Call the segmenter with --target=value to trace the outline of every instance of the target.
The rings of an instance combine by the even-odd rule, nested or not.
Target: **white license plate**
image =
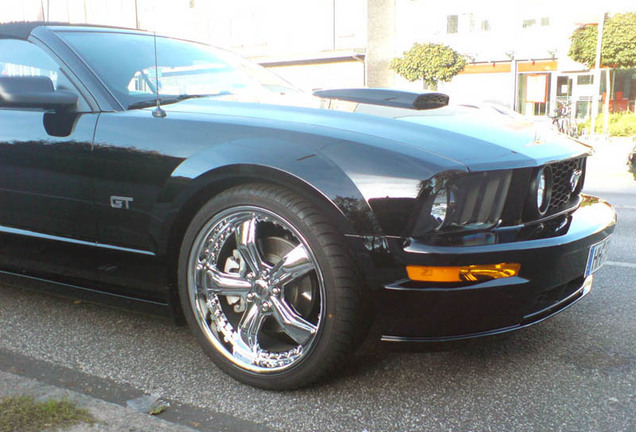
[[[609,237],[602,241],[591,246],[589,252],[584,276],[587,277],[595,272],[604,264],[607,259],[609,243]]]

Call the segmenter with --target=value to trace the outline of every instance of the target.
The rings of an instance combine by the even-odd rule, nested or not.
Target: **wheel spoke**
[[[275,297],[272,297],[272,311],[275,318],[281,326],[283,331],[290,337],[299,344],[303,345],[317,332],[317,327],[304,319],[295,312],[285,301]]]
[[[260,307],[256,304],[252,304],[243,315],[238,326],[237,337],[233,349],[235,355],[243,357],[246,360],[253,362],[256,356],[256,353],[259,347],[258,342],[258,335],[267,314],[261,312]]]
[[[243,279],[237,275],[220,272],[215,268],[210,266],[206,266],[205,270],[212,284],[207,288],[215,294],[229,296],[240,296],[245,295],[251,290],[252,286],[250,282]]]
[[[298,279],[315,269],[314,265],[311,261],[308,253],[305,247],[301,244],[299,244],[287,254],[283,258],[272,270],[272,280],[274,280],[276,285],[283,286],[286,284]]]
[[[258,274],[263,267],[263,261],[258,250],[256,235],[256,231],[257,221],[255,217],[251,217],[251,218],[241,223],[236,230],[236,240],[237,248],[243,259],[247,264],[251,271]]]

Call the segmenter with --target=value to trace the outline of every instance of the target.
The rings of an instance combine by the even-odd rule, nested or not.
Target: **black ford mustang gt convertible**
[[[591,291],[593,273],[602,265],[616,218],[610,204],[582,193],[588,149],[563,135],[538,132],[517,118],[449,104],[446,95],[374,89],[323,90],[308,96],[269,72],[227,52],[200,44],[124,29],[32,23],[0,24],[0,274],[61,293],[168,313],[186,322],[205,351],[220,368],[241,381],[264,388],[287,389],[307,385],[333,372],[363,339],[374,319],[384,341],[444,341],[502,333],[536,323],[568,307]]]

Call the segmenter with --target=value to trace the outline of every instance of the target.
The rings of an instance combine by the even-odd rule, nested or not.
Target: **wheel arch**
[[[253,183],[261,183],[275,185],[289,189],[304,197],[325,212],[327,217],[347,239],[360,272],[368,287],[377,287],[379,279],[370,254],[365,247],[361,236],[367,235],[370,229],[376,230],[377,236],[378,225],[373,214],[361,195],[354,197],[328,197],[314,185],[288,172],[267,166],[248,164],[235,164],[214,169],[200,175],[175,198],[175,207],[167,221],[163,236],[158,243],[160,255],[165,256],[168,267],[169,300],[173,314],[178,322],[183,322],[182,310],[180,310],[177,285],[178,263],[179,254],[184,234],[196,213],[211,199],[226,190],[239,185]],[[351,209],[353,201],[357,204],[358,209]]]

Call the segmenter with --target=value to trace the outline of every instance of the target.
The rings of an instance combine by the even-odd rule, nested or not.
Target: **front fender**
[[[318,146],[304,145],[295,145],[286,140],[253,138],[216,144],[194,153],[177,166],[163,188],[153,211],[153,225],[151,229],[158,241],[159,253],[169,245],[169,234],[182,209],[186,208],[189,202],[201,194],[210,196],[224,187],[242,181],[269,181],[312,194],[320,204],[327,203],[339,215],[338,226],[344,234],[363,236],[382,236],[380,226],[369,206],[356,186],[342,169],[320,153]]]

